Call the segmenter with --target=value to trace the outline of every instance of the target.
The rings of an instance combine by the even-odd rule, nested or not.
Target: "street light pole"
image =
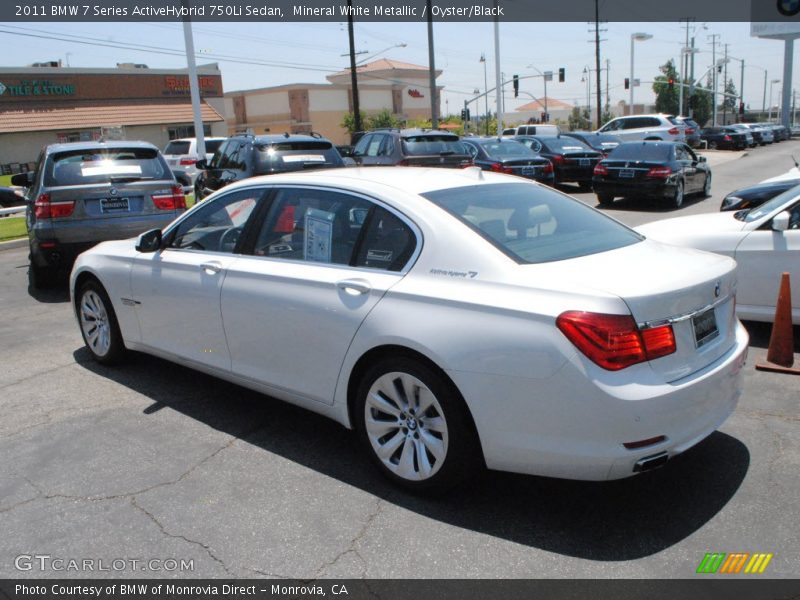
[[[769,108],[768,121],[771,121],[772,115],[772,109],[773,87],[774,83],[780,83],[781,79],[774,79],[770,81],[769,94]]]
[[[485,90],[485,102],[486,112],[485,110],[486,127],[485,127],[487,137],[489,134],[489,119],[488,96],[488,83],[486,61],[485,54],[482,52],[481,57],[479,62],[483,63],[484,67]]]
[[[634,51],[635,41],[645,41],[651,39],[653,36],[647,33],[631,33],[630,70],[630,103],[629,114],[633,115],[634,105],[634,55]]]

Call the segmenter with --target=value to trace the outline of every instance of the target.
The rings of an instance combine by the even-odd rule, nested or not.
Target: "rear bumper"
[[[599,195],[612,195],[615,197],[628,197],[671,198],[675,192],[676,185],[667,181],[655,179],[649,179],[635,180],[628,182],[617,180],[612,181],[593,179],[592,183],[593,191]]]
[[[562,478],[586,480],[611,480],[635,475],[637,461],[665,453],[668,458],[689,449],[716,430],[734,410],[739,400],[749,336],[737,320],[735,342],[727,352],[714,362],[684,378],[666,383],[645,363],[622,378],[605,372],[592,376],[580,356],[575,356],[562,369],[546,380],[500,377],[452,371],[447,372],[464,395],[477,427],[488,467],[500,470]],[[632,450],[626,449],[622,443],[648,439],[665,435],[663,442]]]
[[[557,182],[574,182],[583,183],[592,181],[594,165],[584,167],[560,167],[556,168],[555,178]]]

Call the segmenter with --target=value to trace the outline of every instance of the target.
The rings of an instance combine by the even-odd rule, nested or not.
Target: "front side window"
[[[264,193],[264,189],[249,189],[229,193],[219,197],[188,215],[178,225],[168,237],[168,248],[187,249],[216,252],[232,253],[236,251],[240,237],[249,218]]]
[[[227,147],[232,143],[226,140],[215,150],[211,159],[208,164],[208,167],[212,169],[220,168],[220,164],[222,163],[222,159],[225,155],[227,151]]]
[[[638,243],[643,237],[605,215],[566,195],[544,187],[525,183],[503,183],[499,184],[487,184],[428,192],[422,195],[470,227],[517,263],[542,263],[579,257],[607,251]]]

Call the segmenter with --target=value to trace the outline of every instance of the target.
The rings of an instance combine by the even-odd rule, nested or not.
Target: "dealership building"
[[[18,68],[0,68],[0,175],[21,171],[36,160],[42,147],[50,143],[110,139],[144,140],[163,148],[170,139],[195,135],[187,70],[148,69],[146,65],[125,63],[110,69],[61,67],[58,62],[37,66]],[[216,63],[198,67],[202,117],[206,135],[223,136],[227,134],[221,73]]]
[[[271,133],[300,133],[313,131],[321,134],[337,144],[349,143],[349,134],[341,125],[343,118],[354,111],[350,69],[346,69],[326,77],[328,84],[308,84],[300,83],[225,93],[225,112],[229,134],[247,132],[256,134]],[[356,67],[360,110],[369,116],[388,108],[401,121],[416,119],[431,119],[430,83],[428,67],[387,59],[382,59]],[[437,85],[437,108],[442,88]],[[442,74],[442,70],[435,70],[436,77]]]

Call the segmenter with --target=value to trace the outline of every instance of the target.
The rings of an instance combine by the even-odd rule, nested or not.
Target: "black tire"
[[[593,191],[592,190],[592,183],[590,182],[578,182],[579,189],[580,191],[585,193]]]
[[[604,206],[608,206],[612,205],[614,200],[614,196],[609,194],[597,194],[597,198],[600,205]]]
[[[91,279],[82,284],[76,296],[76,307],[80,330],[86,347],[96,362],[106,365],[113,365],[122,362],[127,351],[124,345],[116,316],[111,302],[103,286],[97,280]],[[107,349],[103,348],[101,343],[94,344],[89,340],[87,332],[87,324],[100,322],[99,327],[103,328],[108,337]],[[92,318],[84,309],[84,302],[90,302],[92,306],[101,310],[98,318]]]
[[[679,208],[683,205],[684,199],[684,185],[682,180],[679,180],[676,185],[674,194],[672,200],[672,204],[675,209]]]
[[[382,473],[394,483],[410,491],[432,495],[442,494],[461,484],[478,473],[482,463],[479,441],[460,393],[447,378],[426,364],[413,358],[400,356],[381,360],[367,370],[359,384],[354,410],[354,422],[360,438],[371,459]],[[433,405],[423,413],[414,415],[412,399],[407,413],[403,413],[403,408],[388,396],[381,396],[399,413],[397,417],[370,407],[371,415],[381,422],[388,420],[390,427],[376,442],[395,448],[386,460],[399,470],[401,458],[407,446],[415,467],[420,471],[419,446],[415,441],[430,435],[432,430],[425,431],[425,419],[442,418],[446,424],[444,456],[434,463],[435,472],[427,478],[415,480],[401,476],[389,468],[378,455],[369,434],[366,421],[367,397],[372,386],[382,377],[391,373],[408,375],[422,383],[433,395],[439,407]],[[400,423],[407,424],[409,412],[415,427],[404,426]],[[392,380],[395,390],[404,389],[397,386],[398,378]],[[431,453],[426,452],[426,462],[435,457]],[[394,439],[399,439],[399,445],[390,444]],[[419,390],[415,399],[419,407]]]
[[[702,192],[701,191],[702,196],[706,198],[711,196],[711,190],[712,176],[711,172],[706,172],[706,178],[704,182],[704,186]]]
[[[718,148],[718,143],[715,141],[710,141],[708,144],[708,149],[711,150],[717,150]]]

